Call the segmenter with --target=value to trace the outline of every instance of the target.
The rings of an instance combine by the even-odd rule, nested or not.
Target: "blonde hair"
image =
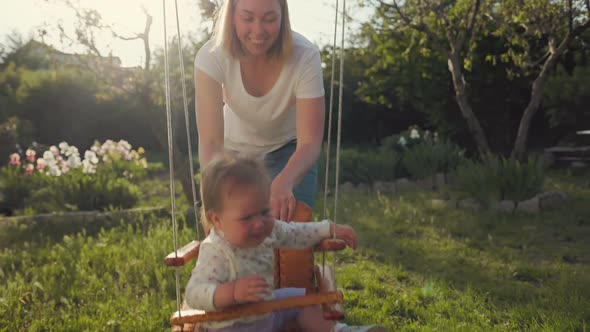
[[[222,211],[224,194],[228,192],[235,186],[246,186],[250,185],[259,186],[270,193],[270,188],[271,180],[266,168],[262,161],[258,158],[251,156],[226,151],[216,155],[203,169],[201,175],[201,197],[203,205],[202,207],[201,216],[206,223],[212,226],[212,223],[206,218],[208,211]]]
[[[233,21],[233,17],[235,12],[235,8],[238,0],[225,0],[216,16],[213,37],[214,43],[217,47],[221,47],[233,57],[239,59],[245,55],[245,51],[236,33]],[[281,24],[279,34],[276,41],[267,52],[267,58],[275,57],[281,62],[286,61],[291,55],[293,47],[293,39],[288,10],[287,0],[277,0],[281,8]]]

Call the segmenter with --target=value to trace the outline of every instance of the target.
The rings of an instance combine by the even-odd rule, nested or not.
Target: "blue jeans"
[[[296,199],[305,203],[311,207],[313,207],[316,196],[317,186],[317,175],[318,171],[317,162],[316,162],[297,186],[293,189],[293,193]],[[266,155],[264,160],[273,180],[283,169],[291,156],[295,152],[296,146],[296,141],[291,141],[282,147]]]

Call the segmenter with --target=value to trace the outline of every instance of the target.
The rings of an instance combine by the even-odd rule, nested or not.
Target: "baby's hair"
[[[270,187],[271,181],[266,168],[261,158],[225,151],[214,156],[212,160],[203,168],[201,175],[201,197],[203,205],[201,213],[201,218],[211,225],[210,221],[206,220],[207,211],[221,211],[223,208],[223,197],[224,193],[230,190],[235,186],[243,186],[254,185],[269,191]]]

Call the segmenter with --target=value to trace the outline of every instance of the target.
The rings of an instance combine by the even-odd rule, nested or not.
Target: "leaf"
[[[42,284],[37,281],[33,283],[34,286],[43,292],[45,292],[45,289]]]

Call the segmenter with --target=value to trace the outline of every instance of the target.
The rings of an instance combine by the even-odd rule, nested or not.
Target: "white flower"
[[[65,141],[58,144],[61,154],[67,155],[68,150],[70,149],[70,145],[66,142]]]
[[[48,170],[46,174],[52,176],[60,176],[62,173],[59,167],[58,168],[56,164],[48,164]]]
[[[96,165],[92,163],[90,159],[85,159],[82,161],[83,167],[83,173],[88,174],[92,174],[96,173]],[[96,158],[96,157],[97,156],[93,157]]]
[[[406,147],[404,146],[408,143],[407,142],[404,136],[400,136],[399,141],[398,139],[398,144],[404,147]]]
[[[60,152],[58,148],[55,146],[51,146],[49,149],[49,151],[51,151],[55,157],[59,156]]]
[[[100,151],[101,145],[99,141],[95,141],[93,145],[91,146],[90,150],[94,152],[94,153],[98,153]]]
[[[79,155],[79,151],[78,151],[77,147],[73,146],[70,146],[66,148],[62,153],[66,156]]]
[[[48,150],[43,153],[43,159],[48,162],[56,160],[55,159],[55,157],[52,151]]]
[[[68,168],[74,169],[79,167],[82,166],[81,160],[78,154],[74,155],[70,155],[67,160],[66,165],[67,163]]]
[[[85,152],[84,159],[85,160],[89,160],[87,161],[93,164],[97,164],[99,160],[98,159],[96,154],[95,151],[88,150]]]
[[[410,134],[410,138],[415,139],[419,139],[420,137],[420,135],[417,129],[412,129]]]
[[[117,144],[124,149],[128,151],[132,148],[129,142],[125,140],[120,140]]]

